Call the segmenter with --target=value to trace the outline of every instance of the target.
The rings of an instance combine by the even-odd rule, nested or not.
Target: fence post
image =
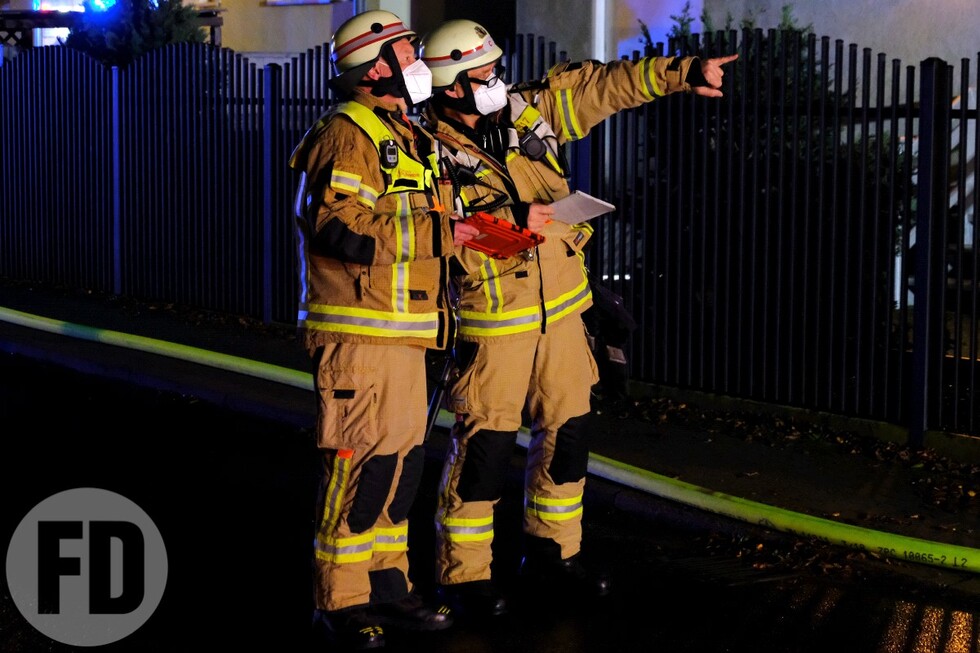
[[[111,116],[111,152],[112,178],[111,182],[112,204],[112,282],[113,294],[118,296],[122,294],[122,289],[121,202],[121,162],[120,89],[120,70],[119,66],[112,66],[110,78]]]
[[[925,433],[931,426],[940,405],[944,323],[942,311],[945,285],[945,263],[944,220],[948,198],[948,160],[951,142],[950,105],[950,74],[947,64],[939,58],[930,58],[921,62],[920,112],[918,158],[918,173],[914,283],[913,343],[910,416],[907,444],[913,449],[922,449]]]
[[[265,324],[271,324],[273,315],[273,227],[276,211],[274,181],[280,179],[281,171],[273,168],[273,162],[280,160],[275,154],[280,148],[283,112],[282,83],[282,67],[277,64],[270,64],[264,67],[263,158],[262,265],[262,319]]]

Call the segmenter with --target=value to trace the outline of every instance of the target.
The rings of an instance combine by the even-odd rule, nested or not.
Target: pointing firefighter
[[[347,98],[312,126],[292,155],[290,165],[302,174],[295,210],[300,264],[299,326],[314,366],[317,444],[322,452],[322,474],[318,492],[314,554],[314,625],[339,647],[350,649],[375,648],[384,645],[384,626],[437,631],[451,625],[453,619],[445,606],[430,606],[416,593],[408,574],[407,518],[422,473],[427,403],[425,350],[446,345],[450,320],[444,288],[449,256],[474,230],[455,221],[437,197],[432,137],[406,117],[408,107],[429,97],[432,76],[415,54],[416,34],[391,12],[376,10],[358,14],[339,27],[331,41],[334,87]]]
[[[545,242],[524,254],[500,261],[468,248],[458,254],[464,270],[455,279],[459,289],[457,360],[460,375],[449,391],[448,406],[456,415],[438,497],[436,574],[441,594],[458,611],[484,616],[506,613],[508,604],[491,574],[494,513],[525,412],[531,419],[524,488],[522,577],[553,597],[604,596],[610,589],[609,577],[584,564],[581,556],[583,497],[589,448],[590,390],[599,379],[581,316],[593,302],[583,253],[593,231],[588,223],[569,225],[557,219],[550,203],[570,194],[560,145],[586,136],[591,128],[618,112],[675,92],[688,92],[710,97],[721,97],[722,65],[737,58],[649,57],[636,61],[560,63],[541,81],[508,87],[503,81],[500,62],[503,52],[486,30],[471,20],[452,20],[423,37],[421,58],[432,71],[434,91],[422,121],[441,143],[443,163],[456,181],[457,213],[484,212],[545,235]]]

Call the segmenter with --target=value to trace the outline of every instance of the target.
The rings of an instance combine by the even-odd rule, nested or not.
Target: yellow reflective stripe
[[[484,282],[483,287],[484,295],[486,299],[486,306],[487,312],[494,313],[501,313],[503,306],[502,298],[503,294],[499,273],[499,268],[495,260],[490,258],[485,255],[481,255],[485,260],[480,269],[481,276]]]
[[[374,532],[375,534],[375,550],[380,551],[407,551],[408,547],[408,527],[407,524],[391,528],[376,528]]]
[[[655,58],[649,57],[640,61],[640,68],[643,94],[649,100],[665,95],[657,83],[654,64]]]
[[[321,560],[339,563],[350,563],[366,561],[372,557],[375,537],[373,532],[345,538],[325,537],[318,534],[316,542],[316,557]]]
[[[539,328],[541,321],[541,314],[537,306],[495,314],[471,311],[460,311],[459,315],[460,325],[460,333],[468,335],[502,335],[525,332]]]
[[[545,308],[547,317],[549,321],[555,321],[579,308],[591,298],[591,289],[587,278],[584,278],[582,283],[578,287],[571,291],[562,295],[557,298],[546,303]]]
[[[381,194],[366,184],[362,183],[359,188],[357,196],[357,200],[372,210],[375,208],[378,199]]]
[[[402,217],[401,224],[399,230],[399,245],[402,261],[410,261],[416,258],[415,222],[412,218],[411,204],[407,193],[399,193],[397,197],[397,215]]]
[[[333,466],[329,483],[325,489],[324,500],[324,510],[318,532],[331,533],[335,528],[341,512],[343,498],[349,478],[352,462],[351,458],[343,458],[334,455]]]
[[[571,89],[563,89],[556,91],[556,98],[562,126],[569,140],[577,140],[583,136],[583,131],[578,124],[574,111],[572,93]]]
[[[403,194],[397,194],[396,199],[395,238],[395,252],[396,264],[392,266],[391,293],[390,301],[394,310],[401,313],[408,311],[406,292],[408,285],[408,278],[409,268],[406,263],[409,259],[410,254],[413,250],[409,243],[411,230],[410,222],[402,213],[404,207]]]
[[[408,311],[406,287],[408,287],[409,272],[410,268],[408,263],[398,263],[392,266],[392,277],[391,281],[392,291],[391,303],[395,310],[400,313],[404,313]]]
[[[541,321],[541,314],[536,306],[512,311],[482,312],[463,310],[459,311],[459,322],[460,334],[474,336],[498,336],[526,332],[539,328]],[[589,301],[592,295],[588,280],[583,273],[583,280],[578,287],[546,303],[545,309],[548,322],[554,322],[576,311]]]
[[[331,175],[330,184],[331,188],[340,193],[356,196],[359,202],[367,206],[373,210],[379,197],[379,193],[368,185],[364,183],[362,177],[354,173],[339,170],[335,169]]]
[[[438,312],[416,313],[395,312],[316,304],[311,304],[305,317],[301,322],[301,326],[308,329],[345,333],[386,337],[415,337],[434,338],[438,332]]]
[[[493,515],[481,518],[442,518],[437,521],[437,526],[447,539],[458,542],[493,540]]]
[[[562,171],[561,167],[559,163],[548,147],[546,158],[549,163],[555,170],[560,172]]]
[[[342,171],[343,170],[334,169],[331,174],[330,185],[333,189],[349,194],[357,194],[362,177],[354,173]]]
[[[553,498],[525,496],[525,510],[527,515],[550,521],[562,521],[572,519],[581,515],[583,508],[582,504],[583,495],[567,498]]]

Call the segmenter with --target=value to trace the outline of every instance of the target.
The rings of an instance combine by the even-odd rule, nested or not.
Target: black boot
[[[525,537],[525,555],[521,561],[520,575],[525,584],[532,584],[535,590],[559,597],[577,598],[586,597],[593,597],[597,598],[607,596],[611,590],[611,580],[605,572],[589,568],[584,564],[580,553],[565,559],[560,558],[560,546],[552,540],[530,536]]]
[[[414,591],[396,601],[375,604],[371,606],[371,614],[380,625],[407,630],[420,631],[435,631],[449,628],[453,623],[452,611],[446,604],[429,605]]]
[[[440,598],[448,603],[456,613],[472,618],[498,617],[507,613],[508,607],[506,599],[491,580],[480,580],[448,585],[440,585],[437,590]]]
[[[314,637],[329,644],[330,650],[345,651],[355,651],[379,648],[385,645],[383,630],[377,619],[373,618],[365,607],[331,611],[315,610],[313,620]]]

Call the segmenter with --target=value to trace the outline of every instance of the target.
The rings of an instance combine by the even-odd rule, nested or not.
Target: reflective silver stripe
[[[335,456],[333,465],[334,472],[331,478],[326,499],[326,505],[330,513],[330,530],[333,530],[342,510],[341,501],[348,483],[352,462],[350,458],[342,458],[339,456]]]
[[[399,263],[394,265],[393,270],[393,292],[392,301],[395,311],[403,313],[408,311],[407,299],[408,295],[407,291],[409,263]]]
[[[407,534],[393,535],[386,535],[376,534],[375,541],[379,544],[400,544],[407,543]]]
[[[570,90],[561,90],[557,92],[560,109],[564,124],[569,136],[568,140],[579,140],[583,135],[577,131],[574,110],[570,103],[572,99]]]
[[[360,176],[353,173],[349,173],[338,170],[334,170],[331,175],[331,187],[349,192],[355,191],[359,188],[361,180]]]
[[[571,513],[582,509],[583,505],[581,501],[568,505],[547,505],[535,502],[527,498],[526,509],[537,513],[562,514]]]
[[[651,99],[663,95],[660,91],[656,83],[655,76],[655,69],[653,64],[654,58],[646,58],[641,62],[642,70],[642,79],[646,92]]]
[[[393,320],[374,319],[349,315],[325,314],[312,312],[307,314],[306,321],[313,322],[366,327],[395,331],[403,331],[425,329],[437,329],[439,320],[434,319],[416,322],[408,322]]]
[[[371,551],[374,547],[374,539],[365,542],[346,546],[337,546],[325,543],[321,541],[317,540],[317,549],[322,552],[336,556],[347,555]]]
[[[457,542],[488,542],[493,540],[493,515],[483,518],[437,518],[436,525],[445,538]]]
[[[501,305],[501,300],[498,293],[499,287],[494,268],[495,266],[492,260],[486,260],[483,265],[484,276],[487,286],[487,293],[489,301],[488,312],[495,312],[499,310]]]
[[[548,306],[546,310],[546,314],[549,318],[559,313],[566,311],[568,308],[581,303],[591,295],[591,289],[586,285],[580,292],[573,296],[568,298],[557,304]]]
[[[485,534],[493,531],[493,525],[492,521],[486,524],[475,526],[463,526],[455,525],[451,526],[443,523],[436,523],[439,529],[452,535],[462,535]]]
[[[400,261],[407,261],[411,260],[412,254],[412,249],[411,226],[409,216],[402,214],[399,220],[399,237]],[[408,204],[407,198],[403,194],[399,194],[399,199],[404,201],[403,207]]]
[[[406,213],[410,205],[407,193],[398,193],[397,198],[398,227],[397,232],[398,261],[393,268],[392,289],[392,305],[394,310],[401,313],[408,311],[408,275],[409,269],[407,261],[411,260],[413,256],[412,245],[414,241],[414,234],[411,221]]]
[[[376,206],[379,195],[376,191],[363,184],[361,184],[358,189],[358,197],[367,205],[372,209]]]
[[[541,321],[540,313],[536,312],[530,315],[507,319],[496,320],[494,319],[479,319],[460,317],[460,323],[462,327],[490,329],[503,328],[521,325],[536,324]]]

